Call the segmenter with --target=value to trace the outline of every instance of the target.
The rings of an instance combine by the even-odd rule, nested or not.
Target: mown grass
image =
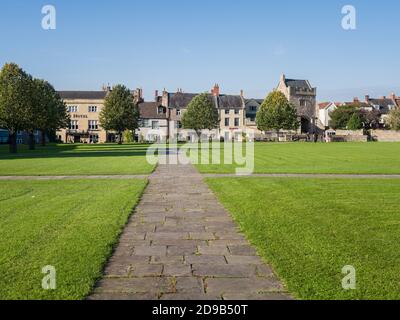
[[[375,180],[347,179],[339,180],[311,179],[223,178],[206,179],[209,185],[225,206],[232,214],[247,236],[267,262],[271,263],[296,298],[307,299],[400,299],[400,180]],[[348,264],[356,268],[357,289],[348,291],[342,289],[342,268]]]
[[[254,153],[254,162],[255,166],[254,173],[321,174],[400,174],[400,143],[334,143],[330,144],[316,143],[256,143]],[[223,159],[223,145],[221,145],[221,164],[202,164],[196,165],[200,172],[205,173],[235,173],[235,169],[240,166],[236,164],[224,164]]]
[[[19,146],[19,150],[18,154],[14,155],[8,153],[8,146],[0,145],[0,176],[32,176],[55,175],[123,175],[146,174],[153,172],[155,166],[148,163],[146,159],[146,153],[149,145],[117,145],[113,144],[85,145],[52,145],[45,147],[37,146],[37,150],[33,151],[29,151],[26,146]]]
[[[1,181],[0,186],[0,232],[1,236],[0,249],[0,299],[83,299],[89,294],[96,280],[102,276],[102,270],[105,263],[118,239],[120,233],[147,183],[145,180],[92,181],[73,180],[69,181]],[[42,268],[48,265],[55,266],[57,290],[42,290]]]

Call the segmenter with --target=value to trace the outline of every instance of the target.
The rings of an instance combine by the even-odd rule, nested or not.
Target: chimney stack
[[[282,74],[281,77],[281,82],[285,82],[286,81],[286,77],[285,74]]]
[[[215,84],[211,92],[213,96],[219,96],[220,94],[220,88],[218,84]]]
[[[358,104],[360,102],[358,97],[355,97],[353,100],[354,103]]]
[[[396,99],[397,98],[395,93],[393,91],[390,96],[391,99],[395,101]]]
[[[370,97],[371,96],[367,95],[365,97],[365,102],[369,103]]]
[[[159,93],[158,90],[155,90],[155,102],[157,102],[159,97]]]
[[[240,95],[243,99],[244,95],[244,92],[243,88],[240,92]]]

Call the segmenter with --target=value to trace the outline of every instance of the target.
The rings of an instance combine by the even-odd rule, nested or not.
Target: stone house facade
[[[287,79],[285,75],[281,75],[280,81],[276,90],[282,92],[293,105],[297,108],[297,112],[301,126],[301,133],[315,133],[316,129],[317,109],[317,89],[311,86],[308,80]]]

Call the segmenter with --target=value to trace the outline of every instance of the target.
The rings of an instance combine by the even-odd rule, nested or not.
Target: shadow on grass
[[[144,157],[146,156],[149,145],[133,145],[135,144],[129,145],[105,144],[99,145],[73,144],[57,145],[53,144],[44,147],[40,146],[36,146],[36,150],[31,151],[24,145],[19,146],[17,154],[10,154],[8,151],[8,145],[0,145],[0,160],[32,159],[67,158],[86,158],[109,157]]]

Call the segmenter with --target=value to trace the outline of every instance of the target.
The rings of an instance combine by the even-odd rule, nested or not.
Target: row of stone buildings
[[[177,136],[180,141],[186,141],[191,138],[189,131],[181,129],[181,119],[189,104],[198,93],[185,93],[181,88],[174,92],[162,91],[160,95],[156,90],[153,101],[144,101],[142,89],[136,89],[132,93],[136,102],[139,106],[141,118],[140,128],[137,133],[137,140],[142,141],[158,141],[166,137]],[[57,132],[58,139],[65,143],[96,143],[113,142],[116,138],[115,134],[102,129],[99,122],[99,116],[104,104],[104,100],[110,89],[104,87],[102,91],[60,91],[59,94],[66,103],[71,117],[70,127]],[[217,83],[212,89],[209,95],[219,113],[220,125],[215,138],[233,139],[239,133],[251,129],[257,132],[256,121],[256,114],[264,99],[251,99],[245,97],[243,90],[237,95],[227,95],[222,93]],[[284,93],[288,100],[297,107],[302,133],[314,133],[317,129],[317,90],[306,80],[287,79],[283,74],[276,89]]]

